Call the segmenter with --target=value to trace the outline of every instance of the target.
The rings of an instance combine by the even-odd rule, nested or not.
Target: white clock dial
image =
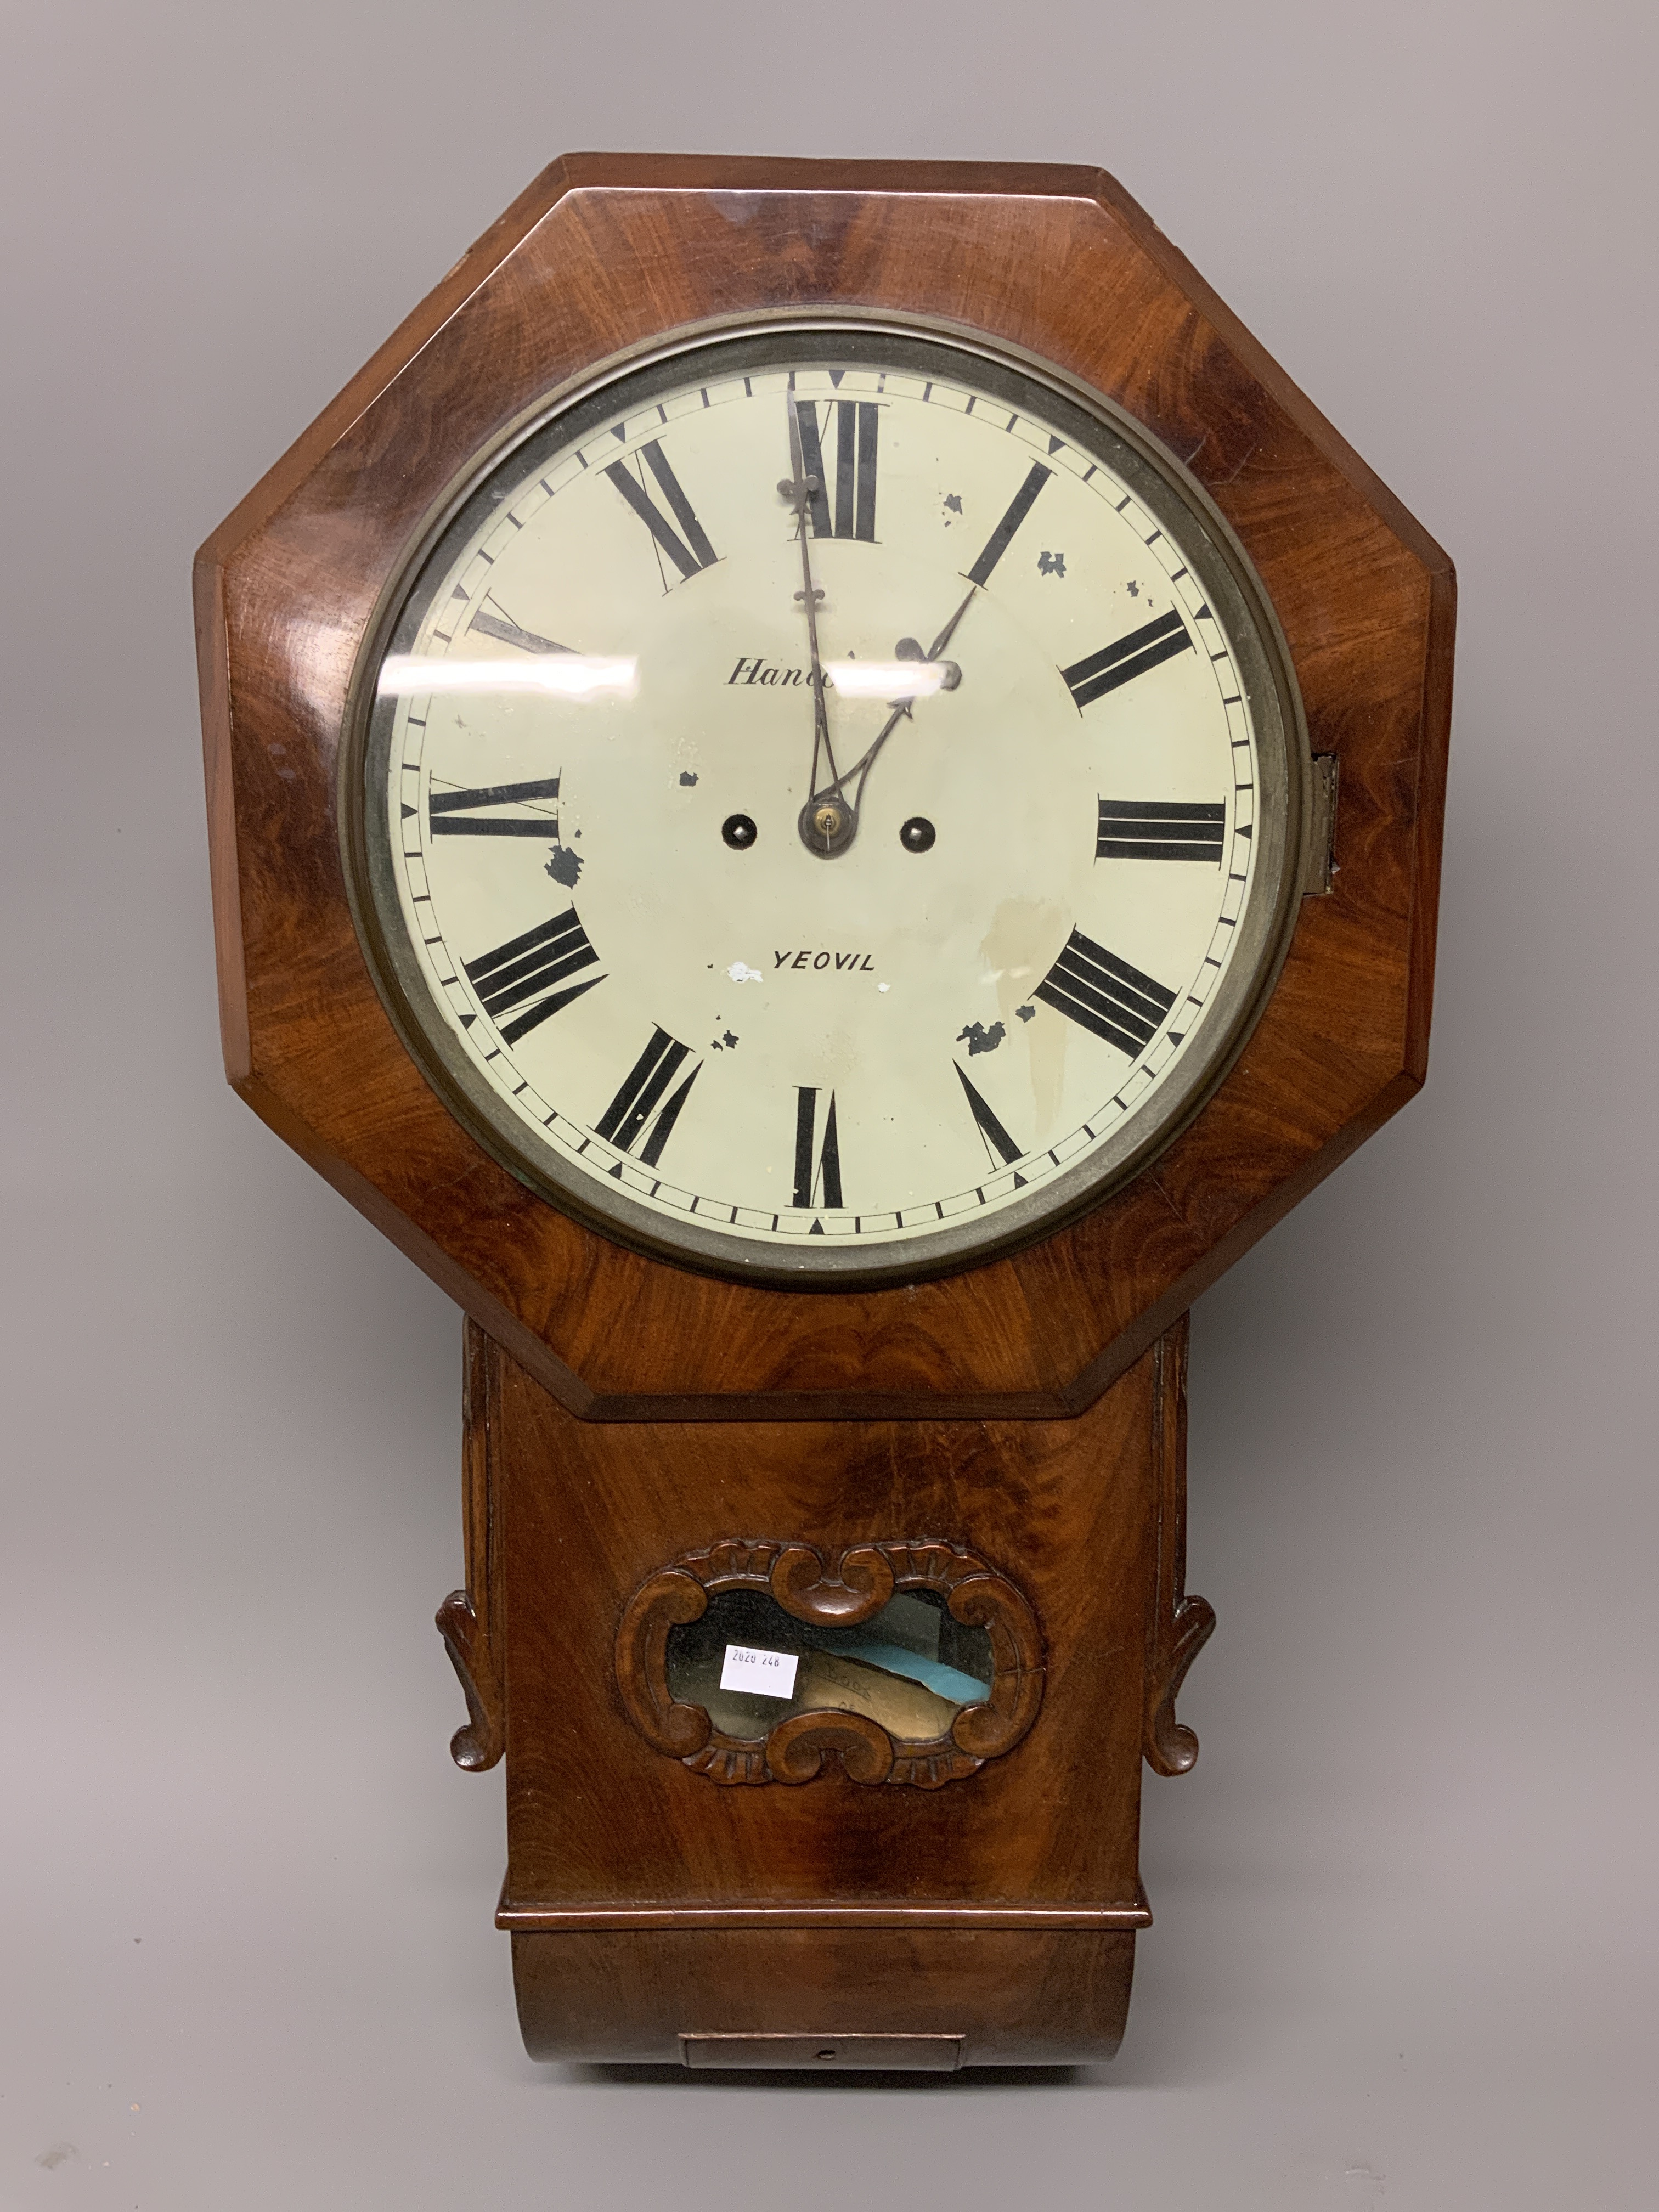
[[[551,1195],[631,1239],[735,1272],[878,1275],[957,1263],[1086,1202],[1170,1133],[1218,1074],[1281,951],[1300,822],[1295,708],[1258,600],[1189,487],[1059,392],[960,348],[896,336],[801,331],[705,347],[591,394],[492,464],[422,565],[379,659],[360,787],[371,939],[384,988],[431,1070],[495,1150]]]

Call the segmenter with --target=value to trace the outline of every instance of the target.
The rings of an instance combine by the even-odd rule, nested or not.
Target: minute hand
[[[825,761],[831,781],[829,789],[838,789],[842,780],[837,772],[829,729],[823,670],[816,623],[817,592],[812,574],[807,532],[808,500],[811,487],[806,475],[801,434],[792,382],[787,402],[792,471],[792,481],[779,487],[795,508],[804,588],[798,596],[804,605],[808,630],[811,665],[810,678],[814,713],[814,746],[808,791],[816,794],[820,757]]]
[[[838,792],[851,777],[858,776],[858,785],[851,802],[854,814],[860,810],[863,786],[874,760],[901,720],[911,714],[913,702],[902,700],[893,706],[892,712],[866,753],[848,768],[825,790]],[[935,662],[944,652],[981,587],[975,583],[932,644],[927,659]]]

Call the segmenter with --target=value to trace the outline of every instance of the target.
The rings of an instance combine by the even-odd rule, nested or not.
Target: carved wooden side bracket
[[[1043,1695],[1042,1650],[1036,1618],[1020,1591],[982,1559],[941,1539],[872,1542],[848,1548],[830,1562],[809,1545],[762,1540],[727,1540],[680,1559],[648,1578],[625,1607],[615,1645],[617,1681],[629,1718],[653,1747],[720,1784],[804,1783],[836,1760],[854,1782],[935,1787],[967,1776],[1012,1747],[1032,1725]],[[764,1593],[797,1620],[827,1626],[854,1626],[872,1619],[898,1590],[929,1590],[940,1595],[956,1620],[987,1630],[993,1654],[993,1680],[984,1698],[957,1711],[947,1735],[925,1741],[897,1739],[874,1720],[850,1711],[807,1711],[781,1720],[764,1739],[737,1739],[716,1729],[703,1706],[675,1701],[668,1685],[666,1656],[669,1630],[702,1616],[712,1595],[734,1589]]]
[[[1143,1743],[1145,1759],[1156,1772],[1167,1777],[1188,1772],[1198,1759],[1199,1743],[1194,1730],[1176,1721],[1174,1703],[1189,1667],[1217,1624],[1214,1610],[1205,1599],[1185,1594],[1187,1369],[1188,1322],[1184,1317],[1159,1340],[1154,1352],[1154,1451],[1159,1490],[1156,1585],[1149,1635]]]
[[[485,1333],[469,1319],[465,1324],[464,1486],[466,1588],[452,1592],[437,1609],[436,1622],[465,1693],[470,1719],[452,1738],[451,1751],[457,1764],[468,1771],[485,1771],[499,1761],[505,1747],[505,1705],[501,1637],[500,1566],[495,1492],[499,1386],[496,1348]]]

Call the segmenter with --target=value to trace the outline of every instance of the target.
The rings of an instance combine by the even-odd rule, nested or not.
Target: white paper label
[[[726,1647],[720,1686],[724,1690],[737,1690],[785,1699],[793,1696],[799,1660],[797,1655],[732,1644]]]

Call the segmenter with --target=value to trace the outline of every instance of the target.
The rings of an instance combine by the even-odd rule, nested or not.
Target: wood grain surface
[[[819,2041],[870,2035],[943,2035],[961,2039],[961,2063],[1021,2065],[1103,2062],[1116,2053],[1127,2016],[1133,1963],[1133,1933],[1092,1932],[1032,1933],[907,1927],[886,1930],[774,1929],[682,1929],[666,1937],[641,1933],[514,1935],[512,1955],[520,2021],[529,2055],[537,2059],[678,2063],[683,2035],[805,2035]]]
[[[473,1507],[473,1571],[498,1576],[496,1600],[451,1599],[490,1628],[471,1644],[469,1663],[499,1685],[507,1769],[509,1863],[497,1920],[513,1932],[527,2042],[540,2055],[675,2057],[682,2033],[967,2033],[969,2060],[1107,2053],[1121,2031],[1134,1930],[1150,1920],[1138,1869],[1142,1753],[1169,1771],[1190,1766],[1197,1745],[1172,1716],[1185,1605],[1178,1565],[1184,1508],[1183,1323],[1079,1417],[1049,1422],[584,1424],[476,1328],[469,1330],[469,1462],[488,1495]],[[858,1614],[922,1564],[882,1537],[917,1529],[983,1583],[988,1561],[1018,1594],[1027,1658],[1041,1638],[1045,1691],[1012,1741],[989,1748],[998,1717],[989,1705],[967,1771],[946,1787],[893,1788],[853,1758],[778,1777],[799,1786],[714,1788],[696,1764],[708,1717],[662,1698],[641,1718],[646,1628],[640,1601],[667,1571],[692,1590],[743,1584]],[[834,1726],[856,1716],[812,1713],[802,1721]],[[456,1753],[471,1765],[477,1720]]]
[[[229,1078],[254,1109],[433,1276],[570,1411],[595,1420],[1034,1419],[1078,1413],[1136,1361],[1212,1279],[1417,1089],[1425,1062],[1450,671],[1453,583],[1449,562],[1116,185],[1096,170],[574,155],[553,165],[471,250],[201,550],[197,595],[223,1032]],[[1316,750],[1341,762],[1334,893],[1305,901],[1283,975],[1251,1042],[1202,1114],[1150,1168],[1086,1217],[1029,1250],[940,1281],[871,1291],[805,1292],[717,1279],[637,1255],[580,1224],[514,1181],[453,1119],[401,1047],[376,994],[351,925],[337,834],[336,771],[350,681],[378,605],[431,516],[477,451],[552,394],[667,332],[765,313],[817,310],[912,314],[1040,355],[1127,410],[1206,486],[1251,556],[1285,630]]]

